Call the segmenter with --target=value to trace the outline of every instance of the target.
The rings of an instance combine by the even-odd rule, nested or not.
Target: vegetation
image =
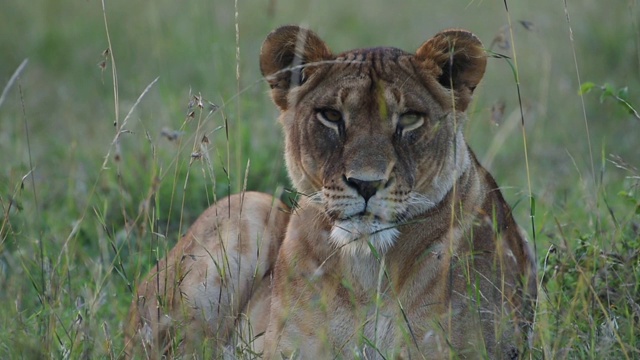
[[[578,4],[546,0],[533,3],[486,1],[432,2],[410,0],[392,7],[384,0],[306,2],[287,0],[262,2],[176,1],[130,2],[65,2],[8,0],[0,12],[0,89],[0,204],[0,358],[117,358],[123,350],[123,327],[136,280],[166,252],[201,211],[221,196],[246,189],[275,193],[279,187],[290,188],[281,155],[281,133],[256,61],[260,45],[267,33],[280,24],[299,23],[314,29],[337,50],[385,44],[412,51],[443,27],[462,27],[476,32],[493,55],[472,109],[466,135],[483,163],[492,171],[537,250],[540,290],[531,358],[631,359],[640,357],[640,136],[640,5],[637,0],[615,1],[584,0]]]

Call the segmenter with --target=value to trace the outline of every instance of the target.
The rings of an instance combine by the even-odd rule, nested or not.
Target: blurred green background
[[[638,357],[638,279],[638,182],[640,123],[613,95],[640,107],[640,8],[636,0],[526,1],[496,1],[280,1],[204,1],[106,1],[106,13],[100,1],[5,0],[0,7],[0,88],[7,90],[0,111],[0,358],[37,356],[52,357],[117,357],[122,349],[122,329],[135,280],[169,248],[203,209],[219,197],[245,188],[275,193],[279,187],[290,188],[282,159],[282,135],[257,62],[261,42],[271,30],[282,24],[299,24],[315,30],[336,52],[358,47],[392,46],[411,51],[443,28],[458,27],[475,32],[492,52],[510,56],[510,60],[492,58],[469,115],[467,137],[479,158],[492,172],[515,210],[517,219],[535,242],[550,308],[541,310],[541,329],[536,341],[535,357],[596,357],[607,354]],[[578,93],[582,82],[598,85],[582,96]],[[29,61],[14,82],[9,80],[25,58]],[[606,341],[601,338],[615,318],[616,329]],[[514,70],[516,66],[522,104],[520,108]],[[116,144],[116,132],[132,108]],[[603,289],[593,284],[605,273]],[[105,16],[112,54],[105,54],[108,44]],[[117,75],[117,98],[114,94],[114,67]],[[158,78],[135,106],[140,94]],[[531,227],[530,213],[534,213],[535,230]],[[530,190],[536,206],[530,207]],[[197,107],[196,95],[205,106]],[[526,136],[527,169],[523,132]],[[608,93],[599,89],[608,83]]]

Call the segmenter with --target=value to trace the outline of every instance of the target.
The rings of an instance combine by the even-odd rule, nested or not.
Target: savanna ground
[[[381,0],[307,2],[286,0],[224,2],[207,0],[134,2],[118,1],[91,1],[62,2],[8,0],[0,6],[0,160],[0,358],[117,358],[123,350],[123,326],[136,279],[170,248],[203,209],[223,195],[248,189],[275,193],[281,188],[290,189],[282,159],[281,133],[265,85],[259,74],[257,58],[262,39],[276,26],[292,23],[311,27],[336,50],[387,44],[411,51],[442,28],[461,27],[475,32],[490,50],[510,58],[492,58],[471,110],[466,135],[482,162],[492,171],[537,250],[541,293],[536,314],[533,358],[560,359],[565,358],[620,359],[640,358],[640,150],[640,121],[624,103],[640,107],[640,5],[637,0],[611,0],[510,2],[494,1],[410,1],[394,4]]]

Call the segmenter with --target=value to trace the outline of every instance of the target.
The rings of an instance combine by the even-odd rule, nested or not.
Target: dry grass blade
[[[0,108],[4,102],[9,91],[22,72],[25,68],[28,63],[28,59],[24,59],[22,62],[14,72],[5,86],[0,97]]]
[[[594,182],[594,184],[597,184],[597,175],[595,170],[595,166],[592,147],[591,140],[589,125],[585,103],[584,96],[580,93],[580,98],[585,128],[588,147],[591,165],[591,169]],[[576,51],[574,40],[574,36],[568,7],[566,0],[564,0],[564,10],[568,28],[569,34],[569,39],[571,46],[576,74],[577,82],[578,84],[582,84],[580,72],[578,64],[578,57]],[[595,201],[597,202],[597,197],[599,192],[595,191],[596,197]]]
[[[147,85],[147,86],[137,99],[130,109],[122,123],[119,127],[115,136],[112,142],[109,150],[105,156],[104,161],[102,165],[102,169],[107,169],[107,163],[110,157],[111,150],[115,148],[122,134],[128,132],[123,128],[126,126],[127,122],[134,110],[138,105],[142,99],[150,90],[157,81],[158,81],[159,77],[156,77],[151,83]]]

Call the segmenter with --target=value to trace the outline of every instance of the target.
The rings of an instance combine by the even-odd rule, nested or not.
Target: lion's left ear
[[[470,99],[472,93],[483,77],[486,68],[487,58],[481,41],[472,33],[464,30],[453,29],[440,32],[421,46],[416,53],[416,58],[424,64],[433,74],[441,85],[455,91],[466,109],[466,104]]]

